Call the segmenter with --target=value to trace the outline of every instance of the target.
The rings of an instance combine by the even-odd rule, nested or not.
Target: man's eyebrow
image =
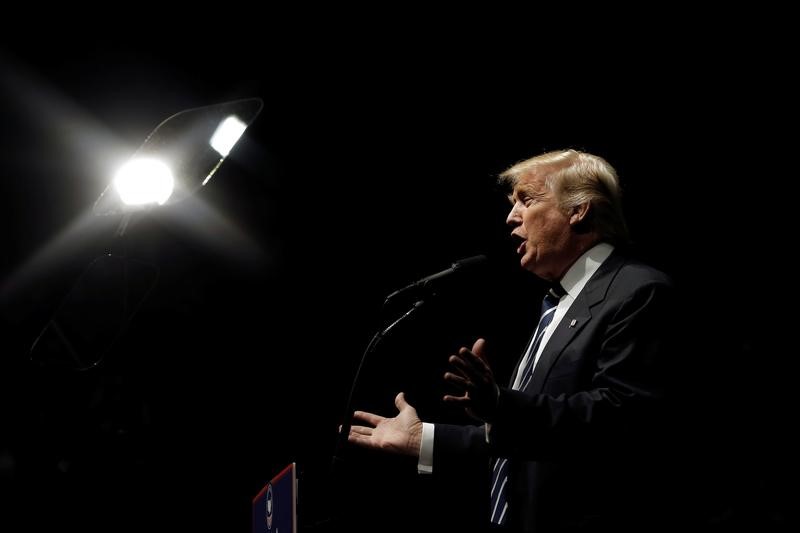
[[[522,193],[530,196],[537,196],[541,194],[536,191],[530,184],[519,184],[507,195],[511,198],[515,197],[519,197]]]

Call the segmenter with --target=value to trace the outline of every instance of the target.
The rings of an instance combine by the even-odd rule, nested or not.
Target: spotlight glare
[[[141,205],[153,203],[163,205],[172,194],[174,186],[174,179],[168,166],[160,160],[145,158],[136,158],[129,161],[119,169],[114,178],[114,184],[122,201],[128,205]]]
[[[209,143],[222,157],[226,157],[246,129],[247,125],[234,115],[230,115],[221,122],[210,139]]]

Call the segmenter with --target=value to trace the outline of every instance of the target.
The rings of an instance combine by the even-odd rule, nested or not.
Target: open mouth
[[[522,237],[512,233],[511,237],[512,241],[516,246],[516,251],[519,256],[525,252],[525,248],[526,240]]]

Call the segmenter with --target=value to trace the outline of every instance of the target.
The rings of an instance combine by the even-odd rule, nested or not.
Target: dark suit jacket
[[[626,258],[615,250],[593,275],[557,327],[543,351],[530,384],[524,392],[502,387],[497,412],[491,424],[490,444],[486,443],[484,426],[436,425],[434,445],[434,475],[463,466],[465,460],[477,459],[486,470],[492,457],[510,457],[508,523],[513,530],[539,533],[553,531],[652,531],[666,523],[663,489],[671,486],[663,481],[669,454],[665,442],[665,386],[667,382],[668,339],[677,332],[669,325],[674,318],[674,293],[671,282],[663,273],[643,264]]]

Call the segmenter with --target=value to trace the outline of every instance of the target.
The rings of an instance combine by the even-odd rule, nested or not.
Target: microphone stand
[[[424,278],[393,292],[386,297],[381,309],[384,313],[400,302],[414,301],[411,307],[385,328],[379,328],[370,341],[363,353],[357,368],[350,390],[340,430],[337,436],[330,467],[328,482],[336,483],[345,462],[344,454],[347,448],[348,438],[352,427],[354,411],[353,404],[367,359],[376,352],[380,343],[394,328],[417,312],[425,303],[426,298],[435,297],[438,292],[439,285],[448,278],[484,266],[487,262],[486,256],[479,255],[454,262],[450,268]],[[334,486],[325,492],[326,497],[323,506],[328,508],[321,514],[324,518],[312,521],[302,530],[307,531],[334,526],[334,509],[339,507],[340,499],[343,495],[340,487]]]
[[[322,513],[324,518],[313,520],[302,530],[307,531],[319,530],[328,531],[333,527],[335,509],[340,507],[340,499],[343,495],[335,489],[339,475],[345,462],[344,455],[348,442],[348,438],[352,424],[354,411],[353,404],[364,367],[368,358],[376,352],[380,343],[397,325],[406,320],[414,314],[426,303],[420,298],[406,311],[398,318],[384,328],[380,328],[373,336],[363,353],[353,380],[346,405],[345,414],[340,430],[337,436],[335,448],[331,462],[328,482],[334,484],[334,489],[326,491],[327,497],[323,506],[329,508]],[[383,306],[384,309],[389,301],[388,297]]]
[[[334,475],[344,460],[341,456],[347,444],[352,422],[354,411],[353,406],[353,402],[361,374],[368,357],[375,352],[377,347],[387,334],[399,324],[411,316],[424,305],[425,301],[420,299],[413,304],[408,310],[384,329],[379,329],[372,338],[364,351],[358,366],[351,388],[348,398],[345,411],[345,415],[337,440],[332,462],[331,469]]]

